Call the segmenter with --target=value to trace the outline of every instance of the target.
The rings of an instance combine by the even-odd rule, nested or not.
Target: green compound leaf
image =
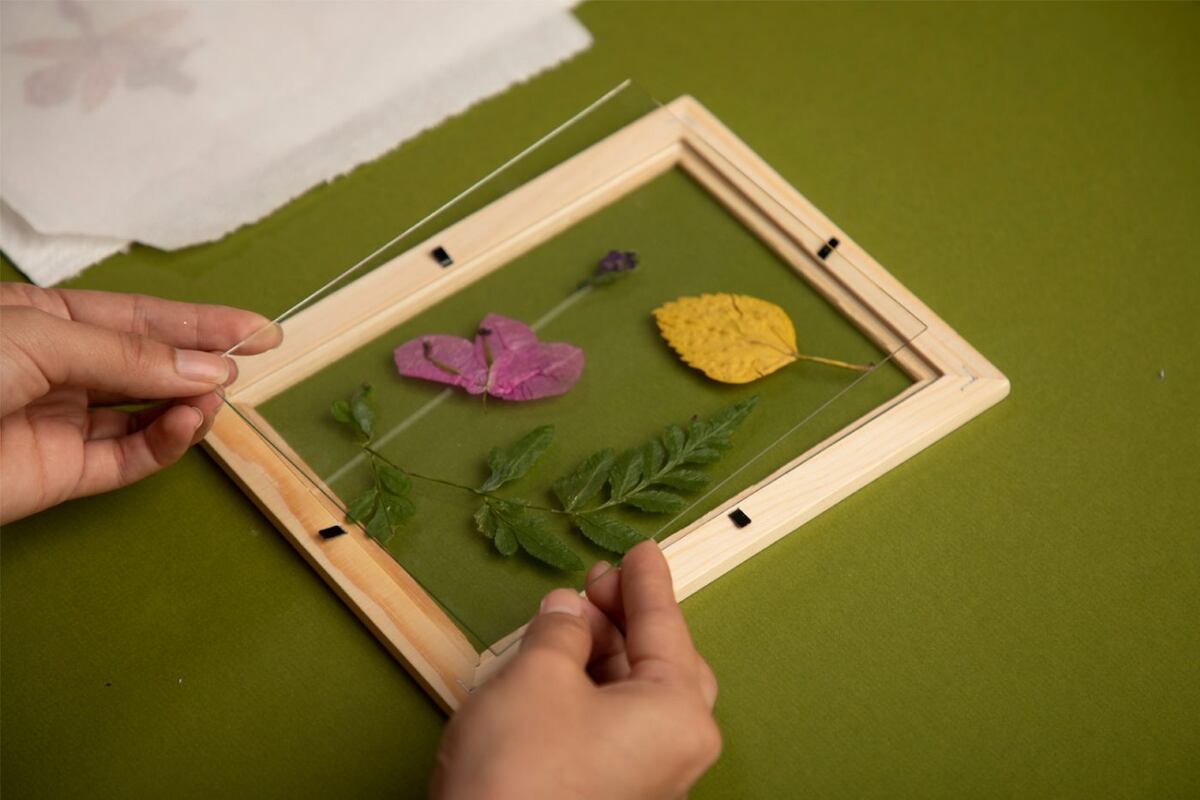
[[[624,502],[640,510],[653,513],[673,513],[682,510],[686,505],[685,500],[675,493],[663,490],[649,489],[644,489],[626,496]]]
[[[642,476],[642,458],[640,449],[635,448],[626,451],[617,458],[610,469],[609,478],[611,500],[622,503],[626,495],[637,487]]]
[[[480,487],[481,491],[491,491],[523,476],[532,468],[538,459],[553,441],[554,429],[550,424],[536,428],[509,448],[493,448],[488,457],[488,464],[492,472],[486,482]]]
[[[645,538],[634,529],[620,521],[599,513],[572,514],[572,523],[591,541],[602,548],[622,554]]]
[[[369,517],[375,508],[378,497],[378,491],[372,488],[365,491],[352,500],[348,505],[346,519],[349,522],[359,522],[363,521]]]
[[[593,454],[568,476],[560,479],[553,484],[553,490],[563,508],[567,511],[574,511],[580,508],[593,498],[601,489],[608,478],[614,459],[614,451],[606,449]]]

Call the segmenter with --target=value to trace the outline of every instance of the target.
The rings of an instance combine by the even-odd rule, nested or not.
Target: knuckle
[[[139,335],[124,333],[120,334],[120,351],[126,370],[144,370],[152,366],[152,350],[149,345],[149,341]]]
[[[151,308],[147,301],[148,298],[143,295],[132,295],[132,302],[130,308],[129,330],[137,335],[144,336],[150,335],[151,329]]]
[[[688,725],[680,727],[678,732],[681,760],[691,770],[701,772],[709,767],[719,757],[723,744],[721,733],[713,717],[709,713],[700,714]]]
[[[723,742],[721,732],[714,719],[707,715],[701,723],[694,726],[693,733],[695,739],[693,743],[693,756],[703,769],[712,764],[719,756],[723,746]]]

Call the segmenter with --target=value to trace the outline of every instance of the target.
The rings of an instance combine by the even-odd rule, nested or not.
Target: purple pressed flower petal
[[[488,393],[502,399],[516,401],[531,400],[565,393],[579,380],[584,362],[582,350],[567,343],[542,343],[528,326],[521,322],[495,314],[488,314],[480,323],[474,341],[446,335],[423,336],[405,343],[394,351],[394,360],[401,375],[462,387],[472,394]]]
[[[462,387],[472,394],[481,394],[485,389],[488,371],[486,365],[476,358],[474,344],[463,338],[445,335],[432,335],[415,338],[395,349],[394,359],[398,372],[402,375]]]
[[[537,343],[539,344],[507,353],[493,364],[491,385],[488,393],[506,400],[524,401],[563,394],[575,385],[583,371],[584,359],[582,350],[572,345],[564,343]]]

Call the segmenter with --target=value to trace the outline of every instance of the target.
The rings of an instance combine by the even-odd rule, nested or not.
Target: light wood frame
[[[650,113],[284,322],[284,345],[265,355],[239,360],[240,378],[226,396],[238,413],[222,413],[205,441],[207,448],[326,581],[445,710],[452,711],[518,648],[493,646],[480,653],[445,612],[391,556],[356,527],[347,535],[324,541],[317,531],[344,523],[342,510],[290,462],[303,463],[254,408],[259,404],[671,168],[681,168],[723,204],[875,342],[914,381],[905,391],[663,542],[679,599],[686,597],[797,528],[837,502],[1004,398],[1010,389],[1005,377],[691,97],[683,97]],[[445,270],[429,254],[439,245],[452,255],[455,266]],[[738,507],[754,521],[738,529],[727,514]],[[516,641],[519,631],[500,642]]]

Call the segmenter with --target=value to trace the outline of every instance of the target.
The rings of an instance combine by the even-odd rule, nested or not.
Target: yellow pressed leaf
[[[662,336],[683,361],[716,381],[735,384],[746,383],[768,375],[798,359],[794,328],[787,314],[777,305],[751,296],[720,293],[678,298],[656,309],[653,313]]]

